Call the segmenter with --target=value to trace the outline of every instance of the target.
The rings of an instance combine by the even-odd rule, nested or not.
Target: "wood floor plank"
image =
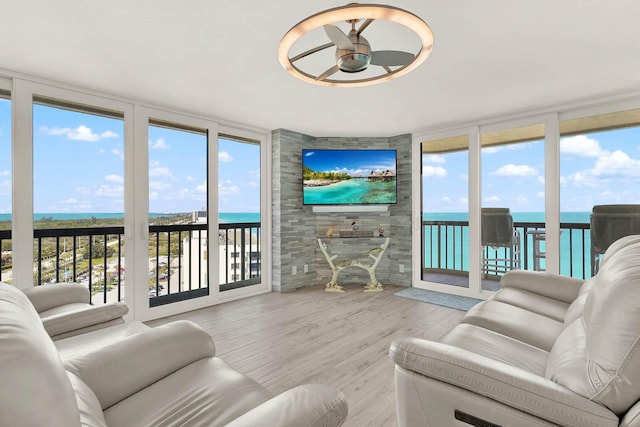
[[[344,426],[396,426],[395,399],[393,380],[394,365],[388,356],[389,346],[393,340],[403,336],[436,339],[457,324],[465,312],[393,296],[400,287],[388,286],[381,293],[364,293],[361,286],[346,286],[344,294],[328,293],[320,285],[285,294],[271,293],[231,302],[149,322],[153,326],[180,319],[190,320],[200,325],[213,337],[218,355],[234,368],[248,375],[275,393],[279,393],[299,384],[316,383],[331,385],[344,393],[349,405],[349,416]]]

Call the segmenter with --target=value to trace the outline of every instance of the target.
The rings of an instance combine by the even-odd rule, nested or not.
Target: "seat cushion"
[[[549,352],[563,329],[563,322],[508,304],[499,301],[487,300],[471,308],[461,320],[461,323],[470,324],[485,328]]]
[[[563,322],[569,305],[568,303],[537,294],[523,289],[506,287],[502,289],[492,296],[491,300],[498,301],[518,307],[553,319],[558,321]]]
[[[85,333],[81,335],[74,336],[55,341],[54,343],[63,361],[82,356],[94,350],[122,340],[127,337],[146,330],[151,329],[146,325],[138,321],[132,321],[121,324]]]
[[[439,339],[440,342],[464,349],[519,368],[538,375],[544,376],[549,353],[541,349],[490,330],[469,324],[459,324]]]
[[[213,357],[199,360],[181,369],[105,410],[104,414],[108,427],[120,427],[162,425],[201,426],[222,426],[271,398],[272,394],[253,380],[231,368],[219,358]]]

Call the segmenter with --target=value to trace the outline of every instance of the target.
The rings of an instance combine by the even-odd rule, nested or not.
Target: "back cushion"
[[[38,315],[26,296],[16,288],[0,282],[0,381],[3,391],[0,395],[0,426],[38,426],[65,427],[80,426],[80,421],[75,396],[54,344],[45,331]]]
[[[566,327],[554,345],[550,354],[546,371],[546,377],[581,395],[607,407],[619,416],[625,413],[640,397],[640,341],[640,243],[621,248],[601,269],[586,296],[583,315],[577,318]]]
[[[639,243],[640,243],[640,235],[630,235],[621,238],[612,243],[605,252],[600,262],[600,268],[602,268],[614,254],[624,247]]]

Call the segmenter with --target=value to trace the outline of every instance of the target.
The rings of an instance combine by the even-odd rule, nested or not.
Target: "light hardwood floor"
[[[396,337],[409,336],[433,339],[451,329],[465,312],[394,296],[394,292],[402,288],[387,285],[381,293],[364,293],[361,286],[346,286],[344,294],[324,292],[324,286],[304,288],[288,294],[271,293],[219,305],[149,322],[153,326],[179,319],[188,319],[202,326],[214,339],[217,355],[237,370],[248,375],[275,393],[279,393],[299,384],[310,383],[322,383],[334,386],[345,394],[349,407],[349,416],[344,426],[396,426],[396,421],[393,376],[394,365],[388,356],[389,345]]]

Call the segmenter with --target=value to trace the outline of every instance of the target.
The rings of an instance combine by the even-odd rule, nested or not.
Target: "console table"
[[[375,270],[379,263],[390,242],[390,238],[388,236],[381,245],[366,252],[357,257],[333,262],[337,255],[331,255],[328,251],[327,245],[319,238],[317,239],[319,246],[327,261],[332,271],[332,277],[330,282],[325,286],[325,291],[330,292],[344,292],[343,287],[337,284],[339,272],[346,268],[355,267],[366,270],[369,274],[371,280],[364,287],[364,292],[379,292],[383,290],[382,286],[378,281],[375,275]],[[372,263],[367,263],[364,261],[372,261]]]

